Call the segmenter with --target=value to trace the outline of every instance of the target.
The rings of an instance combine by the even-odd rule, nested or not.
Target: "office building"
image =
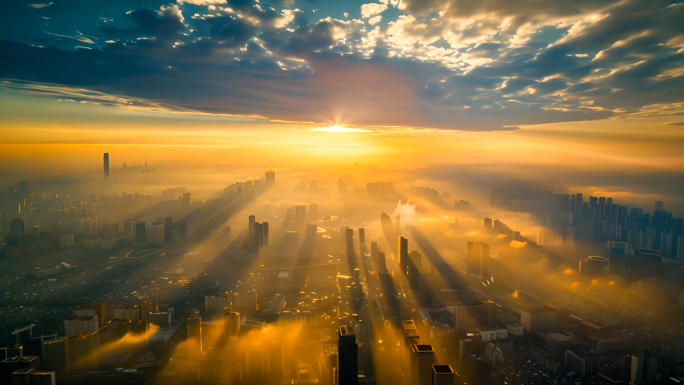
[[[186,328],[188,344],[188,355],[195,356],[202,353],[202,332],[201,319],[199,316],[193,315],[194,316],[186,320]]]
[[[228,350],[229,354],[233,356],[237,355],[237,349],[239,341],[240,325],[240,313],[235,312],[230,308],[226,308],[224,311],[224,342]]]
[[[274,187],[275,181],[275,172],[272,170],[270,170],[265,172],[265,187],[266,189],[270,189]]]
[[[44,339],[41,344],[41,349],[42,365],[43,369],[60,372],[66,369],[66,360],[65,341],[67,337],[57,337],[53,339]]]
[[[107,179],[109,178],[109,155],[108,153],[104,153],[103,162],[104,160],[104,178]]]
[[[249,220],[248,227],[249,230],[248,231],[249,239],[254,239],[255,229],[255,217],[254,215],[250,215],[248,219]]]
[[[24,219],[13,219],[10,224],[10,228],[11,232],[10,235],[13,239],[12,241],[13,245],[17,245],[17,246],[22,244],[25,233]],[[9,242],[7,246],[10,246]]]
[[[646,383],[653,384],[657,382],[657,375],[658,359],[650,356],[648,351],[642,356],[631,356],[630,379],[630,383]]]
[[[577,373],[582,377],[587,377],[592,375],[593,356],[587,352],[585,352],[581,349],[572,350],[568,348],[565,352],[565,366],[573,370]]]
[[[72,316],[65,319],[64,324],[65,335],[68,336],[75,333],[84,332],[94,332],[98,330],[98,316],[84,316],[82,317]]]
[[[310,222],[314,223],[315,225],[319,218],[319,208],[318,204],[310,204],[310,212],[309,214],[310,218]]]
[[[141,318],[140,311],[140,307],[128,306],[120,306],[118,307],[114,307],[112,311],[112,318],[118,320],[126,320],[139,319]]]
[[[0,384],[12,384],[12,374],[21,369],[38,368],[40,367],[40,358],[36,356],[13,356],[0,361]]]
[[[494,327],[496,323],[496,306],[494,302],[490,300],[481,301],[469,299],[461,299],[463,300],[455,305],[455,311],[456,331],[463,333],[474,330],[481,327],[486,328]]]
[[[229,294],[226,295],[216,296],[205,296],[205,317],[212,319],[218,317],[220,320],[224,315],[224,309],[232,307],[232,296]]]
[[[339,327],[338,352],[338,384],[353,385],[358,384],[358,346],[355,334],[352,327],[347,325]]]
[[[398,237],[398,264],[400,269],[403,274],[407,274],[408,272],[409,263],[408,240],[403,237]]]
[[[20,369],[12,374],[12,385],[56,385],[56,377],[54,371],[49,371],[39,370],[35,368],[26,368],[24,369]]]
[[[662,201],[655,201],[655,211],[664,211],[664,202]]]
[[[377,255],[377,260],[376,264],[377,268],[380,273],[385,273],[387,272],[386,263],[386,257],[384,253],[378,250]]]
[[[151,302],[145,301],[139,306],[141,310],[141,312],[140,319],[145,320],[149,320],[149,314],[153,312],[158,312],[159,310],[159,306],[158,302]]]
[[[164,228],[164,243],[170,243],[173,239],[173,227],[172,229],[173,224],[172,217],[166,217],[163,222]]]
[[[146,244],[151,245],[163,245],[166,241],[165,223],[161,220],[159,220],[152,223],[153,224],[147,227],[145,236],[146,238]]]
[[[473,274],[477,276],[483,276],[483,265],[488,262],[486,260],[489,256],[489,244],[482,242],[467,242],[466,268],[469,274]]]
[[[172,314],[168,312],[150,312],[148,314],[149,322],[161,328],[167,327],[171,326],[172,322]]]
[[[411,385],[430,385],[433,381],[433,369],[432,367],[435,362],[434,350],[431,345],[410,345],[411,353],[411,379],[410,381]]]
[[[432,364],[432,385],[455,385],[455,373],[450,365],[446,365]]]
[[[99,347],[99,333],[97,332],[83,332],[72,334],[64,339],[65,363],[65,369],[68,371],[78,368],[88,368],[94,366],[98,359],[97,354]]]
[[[521,310],[521,322],[525,332],[537,332],[550,330],[556,327],[556,310],[546,306],[542,307],[525,310]]]

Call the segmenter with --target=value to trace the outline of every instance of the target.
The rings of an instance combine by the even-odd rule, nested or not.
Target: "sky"
[[[399,0],[357,1],[287,0],[268,1],[242,0],[115,1],[58,0],[43,3],[9,0],[0,5],[0,171],[35,170],[37,166],[60,169],[98,166],[104,148],[116,159],[146,158],[164,161],[235,163],[240,161],[325,164],[368,163],[408,167],[437,167],[445,165],[490,165],[512,176],[538,177],[603,172],[603,177],[625,175],[613,185],[629,186],[624,180],[659,174],[670,190],[680,187],[684,144],[684,3],[663,1],[547,0]]]

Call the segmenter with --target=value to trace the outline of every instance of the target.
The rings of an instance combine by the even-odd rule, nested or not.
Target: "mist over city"
[[[0,3],[0,294],[0,385],[124,384],[159,385],[375,385],[681,385],[684,381],[684,64],[684,4],[670,1],[469,0],[167,0],[102,2],[62,0],[39,3],[11,0]]]

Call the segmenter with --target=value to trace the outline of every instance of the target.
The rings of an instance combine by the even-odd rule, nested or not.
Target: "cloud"
[[[38,9],[40,9],[48,7],[54,4],[55,3],[52,2],[48,3],[42,3],[32,4],[28,4],[29,6]]]
[[[47,34],[53,36],[59,37],[76,40],[84,43],[91,44],[95,44],[95,42],[89,38],[84,36],[72,36],[57,34],[56,33],[44,32]]]
[[[225,4],[228,2],[225,0],[177,0],[178,5],[179,4],[183,4],[204,5],[212,5],[221,4]]]
[[[501,0],[466,1],[448,0],[405,0],[363,4],[360,20],[351,11],[342,21],[328,15],[312,1],[292,9],[279,9],[290,1],[273,2],[271,8],[253,0],[183,1],[170,6],[158,2],[136,9],[101,10],[94,18],[67,25],[54,17],[55,28],[49,33],[26,27],[32,25],[24,21],[0,32],[1,77],[99,92],[202,113],[264,116],[279,120],[333,122],[343,116],[345,123],[356,125],[387,125],[466,130],[498,130],[530,124],[599,119],[614,116],[674,115],[683,112],[684,64],[684,5],[658,1],[570,1],[542,2],[529,0],[513,5]],[[93,50],[75,49],[72,39],[86,44]],[[102,20],[100,29],[93,32],[88,22]],[[39,18],[22,3],[26,18]],[[403,10],[383,13],[391,5]],[[88,37],[74,31],[89,31]]]
[[[367,4],[363,4],[361,7],[361,14],[363,18],[368,18],[381,13],[383,12],[388,8],[387,4],[375,3],[369,3]]]

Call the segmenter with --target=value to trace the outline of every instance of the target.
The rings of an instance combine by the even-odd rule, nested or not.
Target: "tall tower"
[[[104,178],[107,179],[109,178],[109,155],[108,153],[104,153],[104,158],[103,156],[104,164]]]
[[[431,345],[411,345],[411,385],[428,385],[432,384],[433,370],[432,366],[435,362],[434,351]]]
[[[249,225],[248,223],[249,229],[249,239],[254,240],[255,232],[255,217],[254,215],[250,215],[249,218]]]
[[[232,356],[238,355],[237,354],[238,339],[240,327],[240,314],[234,311],[230,308],[224,308],[224,332],[225,344],[228,349],[228,354]]]
[[[356,337],[351,326],[341,326],[339,329],[338,352],[338,371],[339,379],[338,384],[353,385],[358,384],[358,345],[356,341]]]
[[[483,272],[483,264],[487,263],[487,260],[489,256],[489,244],[484,242],[468,242],[467,245],[466,268],[469,273],[474,274],[478,276],[482,276]]]
[[[408,244],[408,239],[402,237],[398,237],[398,264],[403,274],[407,274],[408,272],[409,261]]]

